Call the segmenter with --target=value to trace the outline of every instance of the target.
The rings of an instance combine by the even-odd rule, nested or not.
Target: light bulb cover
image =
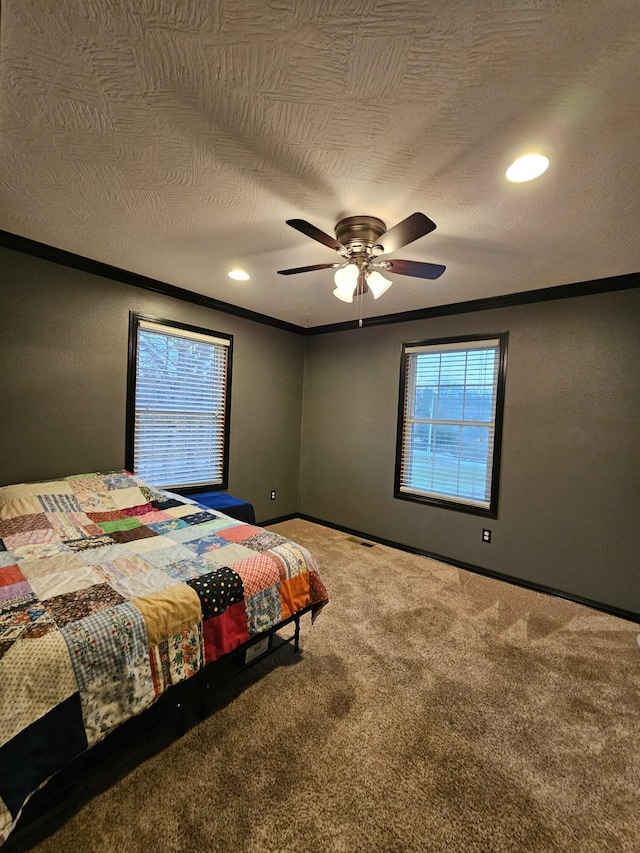
[[[354,289],[348,290],[338,288],[334,288],[333,295],[337,298],[344,302],[350,303],[353,302],[353,297]]]
[[[355,287],[358,276],[358,269],[356,265],[351,263],[349,263],[340,267],[335,271],[334,280],[337,287],[344,287],[351,286]]]
[[[334,279],[336,287],[332,293],[338,298],[345,302],[352,302],[358,278],[358,267],[354,264],[348,264],[337,269],[334,275]]]
[[[375,270],[368,273],[367,278],[367,284],[375,299],[376,299],[386,292],[393,282],[391,280],[387,279]]]

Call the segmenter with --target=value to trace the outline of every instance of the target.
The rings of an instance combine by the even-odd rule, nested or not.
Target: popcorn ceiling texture
[[[276,275],[277,269],[333,261],[332,252],[284,225],[287,218],[303,217],[330,234],[342,216],[364,214],[380,216],[389,227],[418,209],[430,216],[439,228],[394,256],[447,264],[446,274],[435,283],[401,276],[378,303],[368,295],[362,305],[366,317],[635,272],[640,270],[638,130],[640,12],[635,0],[570,3],[553,0],[484,3],[387,0],[180,2],[153,0],[7,0],[2,6],[0,173],[0,229],[306,327],[350,319],[355,309],[333,298],[331,270],[284,278]],[[537,183],[514,186],[503,180],[507,164],[530,147],[539,147],[551,157],[551,169]],[[241,265],[253,276],[248,283],[231,283],[225,273]]]

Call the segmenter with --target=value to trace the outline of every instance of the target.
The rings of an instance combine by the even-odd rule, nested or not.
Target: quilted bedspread
[[[0,844],[6,840],[28,798],[45,781],[127,719],[149,707],[169,687],[195,674],[200,668],[304,608],[324,605],[328,598],[313,558],[303,547],[269,531],[240,522],[181,497],[154,489],[126,472],[72,476],[55,481],[0,487]]]

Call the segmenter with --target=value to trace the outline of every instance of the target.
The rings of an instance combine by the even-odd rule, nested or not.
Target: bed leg
[[[177,704],[177,716],[175,728],[177,733],[178,737],[182,737],[186,732],[186,714],[184,705],[183,701]]]
[[[294,619],[295,623],[294,644],[294,653],[298,653],[300,649],[300,618],[298,614],[296,614]]]
[[[207,683],[207,679],[203,676],[200,681],[200,704],[199,711],[201,720],[206,718],[208,715],[208,690],[209,686]]]

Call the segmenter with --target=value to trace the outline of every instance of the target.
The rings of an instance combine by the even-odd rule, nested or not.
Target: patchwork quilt
[[[27,800],[44,782],[126,720],[152,705],[166,690],[250,639],[307,607],[319,610],[328,599],[314,559],[303,547],[273,533],[201,507],[189,499],[155,489],[126,472],[72,476],[54,481],[0,487],[0,845],[7,838]]]

